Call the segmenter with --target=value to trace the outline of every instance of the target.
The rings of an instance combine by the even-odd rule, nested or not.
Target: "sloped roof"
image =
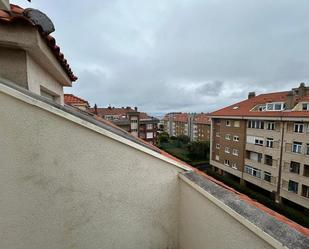
[[[264,94],[259,95],[231,105],[210,113],[210,116],[238,116],[242,117],[246,116],[251,117],[303,117],[309,117],[309,112],[303,111],[294,111],[290,110],[276,111],[251,111],[254,107],[260,104],[264,104],[272,102],[286,102],[288,98],[288,90],[283,92],[279,92]],[[305,96],[307,97],[302,97],[296,98],[296,102],[304,101],[309,100],[309,96]]]
[[[72,105],[87,105],[88,107],[90,106],[88,102],[88,101],[85,100],[72,94],[64,94],[64,100],[65,104]]]
[[[60,51],[60,47],[56,45],[56,41],[55,38],[50,35],[45,35],[41,27],[33,22],[30,18],[27,17],[25,13],[26,9],[21,8],[20,6],[11,4],[11,11],[0,10],[0,22],[8,24],[18,22],[23,22],[30,25],[34,26],[38,31],[39,32],[49,48],[71,81],[76,81],[77,79],[70,67],[70,66],[65,58],[63,53]]]
[[[194,118],[194,122],[200,124],[206,124],[210,125],[211,124],[211,120],[208,114],[202,113],[198,114],[196,114]]]

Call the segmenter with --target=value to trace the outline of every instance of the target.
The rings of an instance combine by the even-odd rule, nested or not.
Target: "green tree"
[[[188,155],[191,160],[207,160],[209,159],[210,149],[210,143],[208,142],[204,142],[204,141],[202,142],[194,142],[190,143],[188,147],[189,155]]]
[[[180,135],[177,137],[177,141],[178,140],[184,144],[188,144],[190,142],[190,138],[186,135]]]
[[[158,138],[159,140],[159,144],[166,143],[168,143],[169,139],[169,137],[168,133],[164,132],[163,132],[159,134]]]

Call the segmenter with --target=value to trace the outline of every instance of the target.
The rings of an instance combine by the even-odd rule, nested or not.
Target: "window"
[[[294,132],[299,133],[303,133],[304,131],[304,124],[302,123],[294,123]]]
[[[230,134],[226,134],[225,137],[226,140],[231,140],[231,135]]]
[[[303,174],[304,176],[309,177],[309,165],[304,165],[304,170]]]
[[[272,156],[268,155],[265,155],[265,159],[264,163],[267,165],[272,166],[273,164],[273,160]]]
[[[290,170],[288,170],[292,173],[294,173],[299,174],[300,170],[300,163],[292,161],[291,160],[290,166]]]
[[[271,173],[270,172],[266,172],[265,170],[264,175],[264,180],[268,182],[271,182]]]
[[[219,155],[216,155],[215,158],[216,161],[219,161]]]
[[[255,145],[263,146],[263,141],[264,143],[263,139],[257,138],[255,138]]]
[[[220,149],[220,144],[216,144],[216,149]]]
[[[267,125],[267,130],[274,130],[275,128],[275,123],[273,122],[268,122]]]
[[[273,103],[267,103],[266,106],[266,110],[269,111],[280,111],[285,109],[285,104],[281,102],[275,102]]]
[[[233,141],[239,142],[239,136],[234,135],[236,136],[233,137]]]
[[[233,155],[238,156],[239,155],[239,151],[237,149],[233,149]]]
[[[308,155],[309,155],[309,144],[307,143],[306,145],[306,149],[305,154]]]
[[[230,161],[228,160],[224,160],[224,164],[227,166],[230,166]]]
[[[228,154],[230,153],[230,148],[229,147],[225,147],[225,153],[229,153]]]
[[[261,178],[261,170],[254,168],[250,166],[245,165],[245,173],[246,173],[258,178]]]
[[[292,152],[300,154],[301,152],[302,147],[302,143],[298,142],[293,142]]]
[[[308,111],[309,109],[309,103],[303,103],[302,106],[302,110],[304,111]]]
[[[135,129],[131,129],[131,132],[137,132],[139,130]]]
[[[226,126],[231,126],[231,121],[230,120],[226,120]]]
[[[253,120],[249,120],[248,123],[248,128],[259,129],[264,129],[264,121]]]
[[[234,127],[240,127],[240,121],[234,121]]]
[[[216,137],[220,137],[220,133],[218,132],[216,132]]]
[[[147,124],[146,127],[146,129],[150,130],[153,129],[153,124]]]
[[[271,138],[267,138],[266,141],[266,147],[273,148],[273,146],[274,140]]]
[[[288,191],[295,193],[299,192],[298,191],[298,183],[294,181],[290,180],[288,184]]]
[[[309,186],[303,185],[302,186],[302,196],[308,198],[309,198]]]
[[[149,139],[151,139],[155,136],[153,136],[153,132],[147,132],[146,136],[148,140]]]
[[[232,168],[234,169],[238,169],[237,166],[237,165],[234,161],[232,164]]]

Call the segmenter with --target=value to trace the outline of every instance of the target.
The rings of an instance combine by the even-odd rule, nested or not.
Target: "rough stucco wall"
[[[59,96],[59,103],[62,104],[64,103],[63,91],[63,87],[57,82],[55,78],[54,78],[46,71],[39,66],[31,57],[31,56],[27,55],[27,59],[28,79],[28,86],[30,91],[38,94],[41,95],[41,91],[40,87],[42,86],[50,91],[54,94]]]
[[[52,249],[59,248],[90,249],[117,248],[136,249],[140,248],[167,249],[177,248],[179,187],[177,174],[179,169],[165,162],[80,126],[74,123],[22,102],[0,92],[0,159],[0,215],[0,248],[13,249],[30,249],[37,248]]]
[[[179,239],[179,249],[199,249],[203,248],[212,249],[229,249],[233,248],[246,249],[272,249],[273,247],[268,244],[263,240],[253,233],[240,223],[201,194],[182,180],[180,180],[180,204]]]
[[[26,53],[26,52],[20,49],[19,50],[15,49],[12,49],[4,47],[0,47],[0,77],[11,81],[14,82],[24,88],[28,89],[27,78]]]

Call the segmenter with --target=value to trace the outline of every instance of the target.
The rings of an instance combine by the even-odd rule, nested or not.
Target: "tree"
[[[169,137],[168,133],[164,132],[160,133],[158,137],[159,139],[159,144],[166,143],[169,141]]]
[[[189,155],[188,155],[191,160],[207,160],[209,159],[210,149],[210,143],[208,142],[204,142],[205,141],[201,142],[194,142],[190,143],[188,147],[189,153]]]
[[[184,144],[188,144],[190,142],[190,138],[186,135],[179,135],[177,138],[178,140]]]

